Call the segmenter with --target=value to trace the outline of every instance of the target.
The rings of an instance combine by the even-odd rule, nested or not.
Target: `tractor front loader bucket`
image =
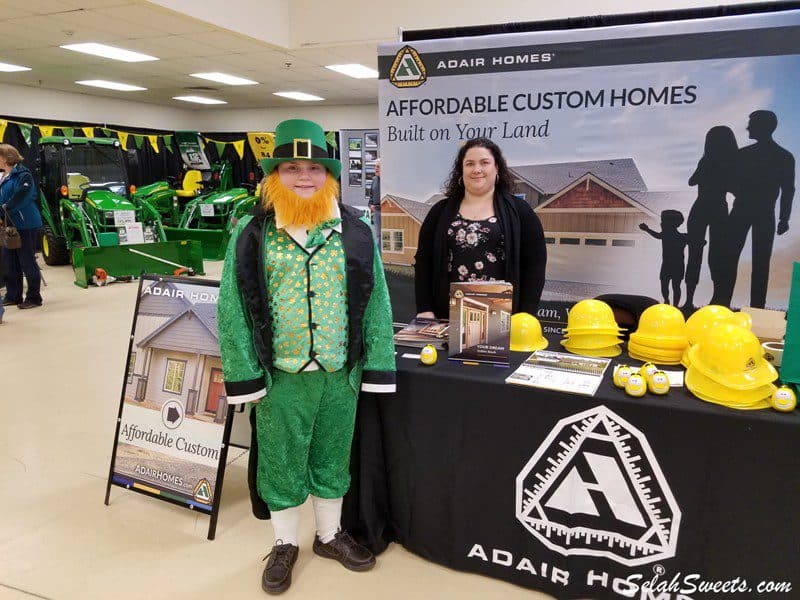
[[[167,239],[171,241],[186,240],[194,240],[202,243],[202,254],[204,259],[209,260],[223,260],[230,237],[230,233],[224,230],[164,227],[164,229]]]
[[[108,275],[116,278],[137,277],[143,273],[172,275],[181,270],[191,274],[204,275],[202,252],[199,242],[189,240],[96,247],[77,247],[73,249],[72,260],[75,276],[74,284],[85,289],[92,282],[92,278],[98,268],[103,269]]]

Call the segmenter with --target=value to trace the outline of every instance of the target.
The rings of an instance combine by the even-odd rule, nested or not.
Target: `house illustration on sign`
[[[135,336],[131,354],[125,396],[126,401],[157,410],[168,400],[178,400],[183,406],[186,417],[211,422],[223,422],[227,408],[220,355],[215,303],[192,303],[188,298],[176,295],[177,287],[172,282],[155,282],[140,300]]]
[[[548,248],[548,279],[604,283],[622,263],[636,258],[631,251],[645,239],[638,225],[643,222],[656,229],[660,229],[660,211],[669,208],[685,210],[696,196],[691,190],[650,192],[633,158],[617,158],[604,160],[510,166],[515,182],[515,194],[534,208],[542,223]],[[386,264],[412,265],[421,225],[431,206],[444,196],[436,194],[422,202],[388,193],[382,199],[382,258]]]

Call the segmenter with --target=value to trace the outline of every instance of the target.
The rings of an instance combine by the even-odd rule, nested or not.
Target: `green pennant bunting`
[[[116,137],[113,131],[109,129],[105,128],[101,128],[102,134],[106,137]]]
[[[217,151],[218,157],[221,158],[224,152],[225,148],[227,144],[226,142],[214,141],[215,146]]]
[[[165,148],[171,153],[173,153],[172,140],[173,136],[171,135],[165,135],[163,136]]]
[[[73,137],[74,135],[74,128],[66,127],[62,127],[61,129],[65,137]]]
[[[139,135],[133,134],[135,144],[137,149],[141,150],[143,146],[145,137],[141,135]]]
[[[25,143],[30,147],[31,141],[32,125],[27,123],[17,123]]]
[[[325,133],[325,137],[326,143],[335,149],[337,148],[337,146],[336,135],[334,131],[330,131]]]

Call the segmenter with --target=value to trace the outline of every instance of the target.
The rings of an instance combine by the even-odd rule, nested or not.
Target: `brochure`
[[[450,300],[449,359],[473,362],[481,362],[505,365],[509,364],[509,352],[513,289],[512,284],[502,281],[479,281],[477,282],[455,282],[450,284]]]
[[[534,353],[517,369],[506,379],[506,383],[522,385],[592,396],[595,394],[602,380],[604,373],[611,361],[607,358],[594,358],[565,353],[541,350]]]
[[[429,344],[438,349],[446,348],[448,336],[449,321],[445,319],[436,319],[414,318],[401,330],[394,334],[394,340],[397,345],[421,348]]]

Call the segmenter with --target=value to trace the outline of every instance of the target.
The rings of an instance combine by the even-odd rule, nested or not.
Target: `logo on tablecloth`
[[[636,566],[675,556],[681,513],[645,435],[604,405],[560,420],[516,478],[516,516],[526,529],[550,549],[565,555],[603,556],[629,566]]]

